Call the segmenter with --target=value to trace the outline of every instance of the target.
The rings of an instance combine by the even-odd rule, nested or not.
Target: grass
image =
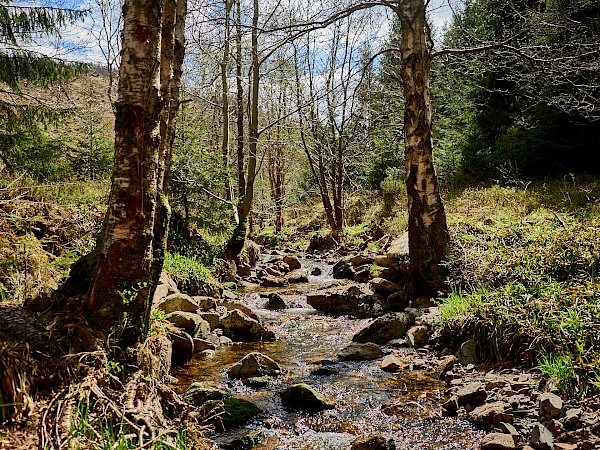
[[[177,253],[167,252],[165,256],[164,266],[164,270],[169,273],[182,292],[186,292],[192,295],[215,295],[219,289],[220,285],[210,269],[198,258]]]
[[[125,450],[140,449],[140,443],[137,435],[128,433],[128,427],[126,423],[115,424],[109,419],[104,421],[99,419],[88,403],[81,401],[76,407],[67,439],[67,444],[70,449]],[[198,436],[193,427],[189,428],[185,423],[175,431],[167,433],[157,429],[157,437],[145,444],[142,448],[154,450],[187,450],[207,448],[206,443]]]
[[[442,322],[446,336],[475,336],[480,344],[481,356],[491,361],[524,363],[539,370],[570,396],[581,397],[598,392],[600,368],[600,216],[600,182],[587,180],[578,184],[571,181],[559,180],[552,183],[530,185],[527,190],[496,186],[485,189],[469,189],[449,199],[446,204],[452,239],[452,249],[448,263],[452,293],[441,301]]]

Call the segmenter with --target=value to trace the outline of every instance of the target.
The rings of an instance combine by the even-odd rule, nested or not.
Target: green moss
[[[259,408],[253,403],[243,399],[235,398],[228,398],[221,400],[212,400],[205,402],[199,410],[204,416],[207,423],[214,425],[217,429],[226,430],[232,429],[240,426],[248,421],[260,413]]]

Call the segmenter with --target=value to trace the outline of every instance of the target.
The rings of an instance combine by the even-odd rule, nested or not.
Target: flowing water
[[[462,419],[441,417],[441,406],[446,385],[419,372],[407,371],[393,374],[380,370],[379,361],[337,362],[335,356],[368,321],[321,315],[306,303],[305,294],[331,278],[331,266],[316,261],[303,261],[303,267],[319,266],[324,272],[318,277],[310,276],[308,283],[280,289],[259,288],[258,292],[246,292],[243,299],[263,318],[263,323],[275,332],[279,339],[275,342],[238,344],[217,350],[211,359],[195,358],[176,374],[180,382],[178,390],[185,390],[193,381],[207,381],[228,387],[236,397],[244,398],[257,404],[262,412],[261,416],[240,429],[212,436],[216,443],[227,442],[251,432],[260,431],[261,441],[254,449],[309,450],[336,450],[349,449],[351,444],[357,437],[384,433],[393,436],[397,449],[477,449],[483,434]],[[268,388],[255,390],[227,377],[227,369],[252,350],[264,353],[278,362],[284,370],[284,374],[274,380],[274,385]],[[278,393],[290,385],[304,381],[336,403],[335,409],[312,415],[287,410],[282,405]],[[282,311],[271,311],[264,308],[266,301],[259,293],[278,291],[290,307]]]

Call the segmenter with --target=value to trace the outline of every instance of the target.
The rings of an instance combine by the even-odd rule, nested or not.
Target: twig
[[[554,210],[551,210],[552,213],[561,224],[565,230],[567,227],[565,223],[558,215]]]

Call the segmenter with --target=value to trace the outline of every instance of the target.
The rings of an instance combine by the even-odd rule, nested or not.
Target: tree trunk
[[[178,105],[179,79],[183,54],[183,25],[185,14],[185,0],[126,0],[123,7],[123,45],[115,123],[115,159],[109,204],[102,231],[93,254],[97,260],[84,306],[89,323],[113,334],[124,345],[136,343],[147,331],[150,306],[150,295],[156,285],[162,267],[169,212],[167,196],[170,181],[169,172],[174,128],[174,120]]]
[[[224,168],[228,166],[229,162],[229,106],[228,81],[229,69],[230,47],[230,13],[232,4],[232,0],[224,0],[225,6],[225,32],[222,59],[220,63],[222,90],[221,94],[222,98],[222,132],[221,151],[223,159]],[[228,185],[225,185],[224,199],[231,200],[231,193]]]
[[[449,243],[449,237],[444,209],[440,196],[433,160],[431,131],[432,127],[429,85],[429,77],[431,54],[427,44],[426,33],[425,5],[423,0],[403,0],[398,3],[402,30],[401,51],[401,76],[403,83],[405,105],[404,124],[406,168],[406,183],[408,199],[409,223],[409,253],[411,273],[414,284],[415,294],[433,295],[446,290],[445,279],[440,263],[446,255]]]
[[[249,152],[248,157],[247,174],[244,195],[237,209],[238,215],[236,227],[226,249],[226,257],[230,260],[237,260],[243,248],[247,233],[248,218],[251,210],[254,194],[254,185],[256,177],[258,142],[259,137],[258,126],[259,108],[258,104],[259,98],[260,66],[258,47],[258,29],[259,7],[258,0],[254,0],[253,5],[254,9],[252,22],[251,43],[252,83],[251,89],[250,104],[250,113],[248,130]]]
[[[241,199],[245,194],[244,156],[244,101],[243,103],[244,91],[242,81],[242,42],[241,11],[240,0],[236,0],[236,88],[237,104],[236,111],[237,133],[237,163],[238,185],[238,195]]]

